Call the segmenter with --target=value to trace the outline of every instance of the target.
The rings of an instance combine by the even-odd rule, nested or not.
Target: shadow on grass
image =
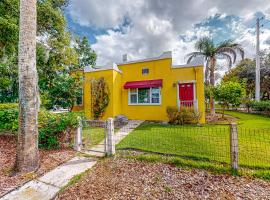
[[[226,163],[219,162],[213,161],[207,158],[206,159],[192,156],[183,156],[168,154],[164,154],[152,152],[145,152],[138,150],[131,149],[127,150],[122,149],[118,151],[117,155],[124,158],[131,159],[135,159],[140,161],[144,161],[158,163],[158,162],[173,165],[180,168],[189,169],[193,169],[193,168],[206,170],[213,173],[220,174],[230,174],[234,176],[245,176],[259,178],[264,179],[270,181],[270,168],[263,168],[259,167],[255,168],[241,168],[237,171],[231,169],[230,164]]]

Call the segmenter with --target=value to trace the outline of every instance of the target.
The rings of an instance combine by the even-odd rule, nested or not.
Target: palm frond
[[[219,54],[226,53],[231,55],[233,59],[232,60],[233,63],[235,63],[237,55],[237,54],[234,48],[230,47],[220,47],[222,48],[218,48],[217,53]]]
[[[231,54],[229,54],[225,52],[221,52],[220,54],[219,52],[219,56],[221,56],[221,58],[226,59],[228,62],[229,69],[230,69],[233,63],[234,63],[232,59]]]
[[[201,52],[193,52],[188,54],[187,53],[186,58],[188,58],[187,63],[189,63],[196,57],[200,56],[204,56],[205,55]]]

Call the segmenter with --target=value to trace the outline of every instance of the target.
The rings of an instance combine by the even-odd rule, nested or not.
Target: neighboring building
[[[92,119],[91,106],[91,80],[94,78],[104,77],[109,86],[110,96],[110,101],[103,117],[105,119],[119,115],[125,115],[130,119],[153,120],[157,120],[168,121],[166,110],[168,106],[192,106],[200,112],[202,116],[199,123],[205,123],[204,81],[203,72],[203,62],[184,65],[173,66],[171,52],[165,52],[159,57],[134,61],[127,61],[126,56],[124,56],[125,62],[117,64],[115,64],[110,68],[99,69],[85,68],[83,74],[84,78],[83,95],[82,105],[74,106],[74,110],[84,110],[85,114],[88,119]]]

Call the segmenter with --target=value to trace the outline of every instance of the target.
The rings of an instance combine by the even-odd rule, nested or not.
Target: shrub
[[[4,103],[0,104],[0,110],[5,109],[9,109],[18,108],[18,104],[16,103]]]
[[[18,130],[18,109],[13,108],[10,108],[6,109],[0,109],[0,131],[10,131],[14,133]]]
[[[249,101],[249,107],[256,111],[258,111],[266,113],[268,115],[270,115],[270,101],[258,101],[260,102],[255,101],[251,101],[250,103]]]
[[[77,118],[80,113],[71,112],[61,113],[53,113],[45,110],[41,110],[38,117],[39,135],[39,148],[53,149],[59,147],[59,139],[61,135],[67,130],[73,129],[78,126],[78,122]],[[0,109],[0,120],[1,122],[0,127],[0,131],[10,131],[13,133],[17,133],[18,129],[18,109],[13,108],[11,109]]]
[[[109,88],[107,83],[104,78],[105,77],[102,77],[98,79],[93,79],[91,83],[91,94],[92,110],[92,114],[95,120],[101,118],[105,112],[106,109],[109,103]]]
[[[195,124],[199,123],[199,120],[201,116],[201,114],[194,109],[195,108],[182,106],[180,110],[180,112],[177,107],[167,107],[167,114],[169,119],[169,123],[174,124],[182,124],[180,125],[187,124]]]
[[[65,130],[75,128],[78,126],[78,122],[77,118],[78,114],[73,112],[59,113],[55,114],[44,110],[39,113],[39,148],[53,149],[58,148],[59,148],[59,138],[60,134],[63,134]]]

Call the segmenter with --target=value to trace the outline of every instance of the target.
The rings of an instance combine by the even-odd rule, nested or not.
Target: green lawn
[[[145,123],[141,125],[117,145],[117,149],[134,149],[165,154],[175,155],[185,159],[214,162],[221,164],[225,163],[229,164],[230,160],[230,155],[229,150],[230,146],[229,137],[229,126],[223,125],[208,125],[203,127],[191,126],[178,126],[154,124],[149,124]],[[270,119],[259,115],[253,115],[234,112],[228,112],[225,114],[229,114],[239,118],[239,165],[250,168],[270,168],[270,129],[266,130],[262,130],[260,129],[269,127]]]
[[[239,127],[245,128],[258,129],[270,129],[270,117],[262,116],[264,115],[252,114],[244,113],[233,111],[225,111],[225,114],[230,115],[236,118],[238,118],[237,122],[238,122]]]
[[[100,143],[104,138],[104,128],[92,127],[84,127],[83,130],[83,137],[82,135],[83,143],[85,148],[90,148]]]

